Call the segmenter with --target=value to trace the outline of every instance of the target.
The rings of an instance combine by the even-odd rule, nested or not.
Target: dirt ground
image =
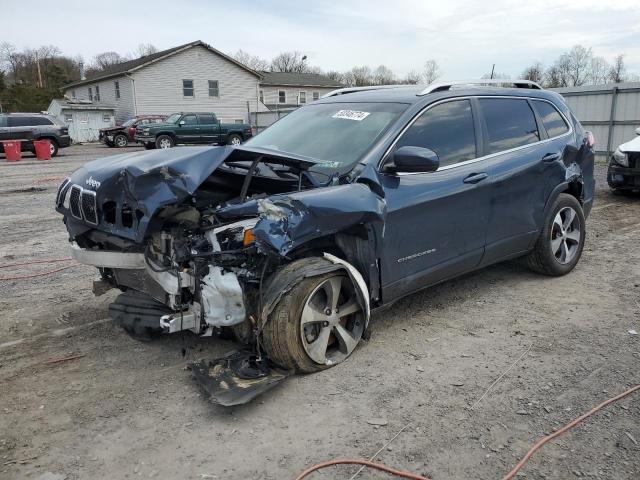
[[[507,473],[533,442],[603,400],[640,382],[640,336],[627,333],[640,327],[640,197],[614,197],[605,186],[603,166],[597,166],[598,189],[583,258],[573,273],[560,279],[535,275],[514,262],[501,264],[418,293],[373,316],[373,335],[348,361],[322,373],[295,377],[245,407],[225,408],[208,403],[184,366],[189,359],[217,356],[233,348],[229,341],[178,334],[142,344],[132,339],[107,319],[107,306],[116,292],[95,298],[91,292],[94,269],[81,266],[27,281],[0,281],[0,479],[288,479],[314,463],[338,457],[370,457],[404,427],[402,433],[378,455],[377,460],[436,479],[496,479]],[[0,160],[0,265],[68,256],[66,231],[52,204],[60,180],[88,160],[119,152],[99,145],[65,148],[55,160],[41,163],[30,157],[16,164]],[[536,454],[518,478],[567,479],[578,477],[613,479],[640,479],[640,394],[635,394],[607,408]],[[348,479],[356,467],[333,467],[311,478]],[[57,268],[56,264],[0,270],[0,276],[30,273]],[[529,349],[528,353],[479,401],[490,385]],[[358,479],[389,478],[380,472],[362,471]],[[73,355],[84,355],[76,360],[51,365],[48,360]]]

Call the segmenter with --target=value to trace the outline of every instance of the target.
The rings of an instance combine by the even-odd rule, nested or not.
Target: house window
[[[65,123],[69,123],[73,122],[73,118],[72,114],[68,113],[65,113],[64,115],[64,119]]]
[[[313,101],[315,101],[319,99],[319,92],[315,91],[312,94]]]
[[[244,122],[244,120],[242,119],[235,119],[234,122],[236,124],[243,124]]]
[[[99,87],[97,84],[95,87],[95,101],[98,102],[100,101],[100,94]]]
[[[75,100],[76,96],[76,92],[75,89],[71,91],[71,95],[73,99],[74,98]]]
[[[259,93],[259,99],[261,103],[264,103],[264,94],[263,90],[260,90]]]
[[[194,97],[194,87],[193,80],[182,80],[183,88],[183,96],[186,97]]]
[[[212,97],[219,97],[219,85],[217,80],[209,80],[208,82],[209,96]]]
[[[115,97],[116,99],[120,99],[120,90],[119,81],[115,81],[114,83],[115,91]]]
[[[111,115],[107,113],[105,114],[103,114],[103,122],[106,123],[110,123],[111,119]]]
[[[305,104],[306,102],[306,92],[304,91],[300,91],[299,94],[299,104]]]
[[[286,104],[286,91],[282,90],[279,90],[278,93],[278,103],[284,104],[285,102]]]
[[[90,101],[93,101],[93,94],[92,87],[88,87],[88,96]]]

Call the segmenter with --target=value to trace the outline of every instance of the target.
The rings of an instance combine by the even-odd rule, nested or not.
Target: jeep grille
[[[78,219],[82,219],[82,214],[81,210],[80,201],[82,191],[82,187],[77,186],[76,184],[71,187],[70,195],[69,208],[73,216]]]

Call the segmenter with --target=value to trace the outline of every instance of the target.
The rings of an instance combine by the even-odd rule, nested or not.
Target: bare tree
[[[92,61],[91,69],[99,71],[128,60],[127,58],[122,56],[118,53],[113,51],[108,51],[95,55]]]
[[[308,68],[305,62],[308,57],[301,52],[297,51],[293,51],[289,52],[282,52],[271,60],[271,70],[275,72],[285,72],[304,73],[308,71]]]
[[[405,84],[414,85],[420,83],[422,77],[420,73],[419,72],[415,70],[410,70],[407,74],[401,81],[400,79],[400,83]]]
[[[245,51],[241,49],[235,53],[231,55],[234,59],[246,66],[256,71],[265,71],[269,69],[269,62],[262,58],[255,55],[252,55]]]
[[[360,67],[353,67],[347,74],[348,78],[348,82],[350,86],[369,86],[374,84],[373,74],[369,66],[362,66]]]
[[[140,43],[132,55],[133,58],[139,58],[153,54],[159,51],[155,46],[150,43]]]
[[[589,64],[588,81],[589,83],[594,85],[603,84],[607,82],[611,68],[607,61],[602,57],[592,57]]]
[[[395,76],[392,70],[384,65],[379,65],[373,74],[373,80],[374,84],[379,85],[387,85],[395,83]]]
[[[424,63],[422,74],[422,78],[425,84],[430,84],[434,82],[441,76],[441,72],[438,64],[434,59],[429,59]]]
[[[511,77],[510,75],[503,73],[493,71],[493,77],[491,73],[486,73],[481,76],[481,79],[510,79]]]
[[[346,84],[345,77],[345,75],[340,72],[336,71],[329,71],[325,73],[325,76],[337,82],[342,84]]]
[[[544,68],[541,62],[537,61],[530,66],[525,69],[522,73],[521,78],[533,81],[537,83],[542,83],[544,74]]]
[[[547,69],[544,74],[544,86],[548,88],[554,88],[559,87],[566,86],[566,81],[562,73],[557,65],[553,65]]]
[[[609,80],[614,83],[620,83],[625,81],[625,73],[626,69],[624,63],[624,55],[620,54],[614,60],[614,62],[610,69],[609,74]]]
[[[588,49],[581,45],[575,45],[569,52],[565,53],[561,56],[561,64],[566,65],[567,73],[567,82],[569,86],[578,86],[583,85],[587,82],[589,75],[589,67],[593,56],[591,47]]]
[[[13,78],[13,82],[16,83],[18,80],[18,73],[20,62],[20,55],[17,51],[15,46],[8,42],[2,42],[0,45],[0,60],[3,64],[7,66],[10,71]]]

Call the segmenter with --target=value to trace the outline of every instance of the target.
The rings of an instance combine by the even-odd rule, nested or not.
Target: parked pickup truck
[[[164,123],[138,126],[134,137],[135,141],[143,144],[146,149],[160,148],[164,149],[173,147],[177,144],[224,144],[239,145],[253,135],[249,124],[229,124],[221,123],[213,113],[205,113],[183,112],[170,115]]]

